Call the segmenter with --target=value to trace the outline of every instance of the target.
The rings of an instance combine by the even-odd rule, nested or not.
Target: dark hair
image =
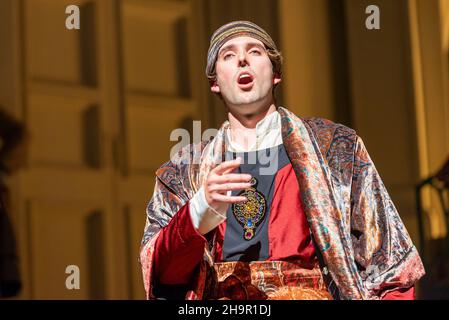
[[[8,156],[11,151],[13,150],[23,142],[26,134],[26,130],[24,125],[7,113],[1,109],[3,109],[0,105],[0,172],[5,170],[4,162]]]

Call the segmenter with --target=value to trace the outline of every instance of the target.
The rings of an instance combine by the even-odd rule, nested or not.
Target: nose
[[[242,52],[239,55],[239,60],[238,58],[239,66],[239,67],[243,67],[249,64],[248,63],[246,56],[246,53]]]

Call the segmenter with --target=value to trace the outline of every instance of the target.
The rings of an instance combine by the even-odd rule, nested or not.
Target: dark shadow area
[[[83,144],[83,157],[85,162],[89,167],[97,169],[101,167],[101,152],[100,129],[100,111],[98,106],[93,105],[89,107],[83,112],[82,119],[83,128],[82,132],[83,136],[82,138]]]
[[[80,20],[79,41],[80,55],[81,81],[83,85],[95,87],[98,83],[97,74],[97,49],[96,42],[97,44],[96,33],[97,29],[95,24],[97,20],[95,16],[96,10],[94,2],[87,2],[80,6]]]
[[[87,249],[86,247],[88,266],[88,281],[89,299],[95,300],[104,299],[106,298],[106,290],[105,283],[106,285],[105,272],[106,268],[105,263],[105,257],[104,248],[106,247],[104,243],[104,222],[103,213],[99,210],[91,213],[88,217],[86,223]]]
[[[180,18],[175,24],[175,42],[176,52],[177,74],[178,75],[177,82],[179,96],[186,98],[189,98],[191,95],[191,91],[189,75],[189,52],[187,42],[188,42],[187,35],[187,18]]]
[[[350,127],[352,127],[350,88],[351,78],[350,80],[347,34],[346,18],[344,4],[344,0],[327,0],[327,7],[329,20],[330,50],[332,52],[331,59],[332,72],[331,74],[333,86],[333,92],[335,111],[335,121]]]

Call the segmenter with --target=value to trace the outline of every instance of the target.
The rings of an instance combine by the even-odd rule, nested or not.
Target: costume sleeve
[[[413,243],[367,151],[362,140],[358,136],[354,153],[354,162],[351,192],[351,236],[355,259],[365,286],[373,298],[383,298],[390,292],[400,292],[410,288],[425,274],[424,268],[416,248]]]
[[[205,241],[203,237],[194,230],[189,212],[189,200],[180,180],[177,176],[176,169],[173,165],[166,165],[158,170],[153,195],[147,206],[146,215],[146,222],[140,252],[140,261],[147,299],[156,299],[155,290],[161,280],[170,283],[184,284],[193,264],[197,265],[202,263]],[[178,279],[176,272],[180,266],[187,266],[182,257],[188,257],[189,266],[180,273]]]
[[[386,293],[382,298],[382,300],[415,300],[415,291],[414,286],[410,288],[401,289],[397,289]]]
[[[176,213],[167,226],[162,229],[155,244],[154,261],[154,266],[155,280],[162,285],[185,285],[189,283],[196,268],[202,259],[206,240],[193,226],[189,211],[189,201]]]

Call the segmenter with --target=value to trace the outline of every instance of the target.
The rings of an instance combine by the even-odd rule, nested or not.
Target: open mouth
[[[244,72],[239,75],[237,81],[238,85],[242,88],[247,89],[252,87],[254,78],[253,77],[251,74],[247,73]]]

